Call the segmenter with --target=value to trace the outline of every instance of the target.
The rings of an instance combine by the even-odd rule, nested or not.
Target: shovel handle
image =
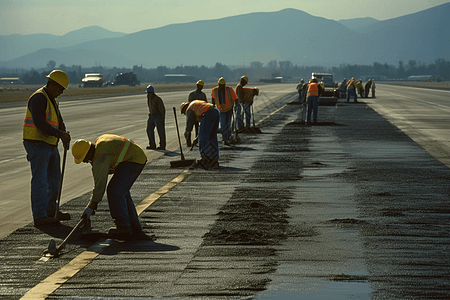
[[[177,134],[178,139],[180,148],[181,155],[181,159],[184,160],[185,160],[184,155],[182,149],[181,141],[179,131],[177,119],[176,113],[176,109],[177,108],[173,107],[174,114],[176,126]]]

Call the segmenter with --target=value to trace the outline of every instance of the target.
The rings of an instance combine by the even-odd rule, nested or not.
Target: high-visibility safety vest
[[[244,87],[242,87],[241,92],[242,103],[243,102],[252,102],[254,97],[253,90],[254,92],[254,88]],[[236,85],[236,90],[238,90],[238,86],[242,84],[240,83],[238,83],[237,87]]]
[[[191,102],[188,107],[187,110],[191,109],[195,114],[196,123],[201,121],[201,117],[204,113],[210,109],[214,108],[214,105],[205,101],[201,100],[195,100]]]
[[[225,87],[225,103],[220,103],[219,98],[219,88],[218,86],[213,89],[211,93],[211,97],[214,99],[216,107],[218,108],[220,112],[226,112],[232,109],[234,104],[234,101],[238,99],[238,98],[234,90],[230,87]]]
[[[118,165],[122,162],[131,162],[139,164],[145,164],[147,160],[147,157],[143,149],[133,141],[125,137],[119,135],[111,134],[104,134],[97,138],[94,143],[95,145],[95,152],[94,156],[93,161],[97,158],[102,155],[114,155],[110,162],[109,172],[113,174]]]
[[[46,115],[46,120],[53,128],[59,129],[59,124],[58,113],[56,108],[43,88],[39,88],[36,92],[32,94],[28,100],[26,114],[24,121],[23,130],[23,140],[31,140],[42,141],[48,144],[56,146],[58,142],[58,138],[47,134],[38,129],[34,123],[32,115],[28,105],[31,98],[36,94],[41,93],[45,96],[47,100]],[[55,98],[56,105],[58,105],[58,102]]]
[[[347,86],[348,88],[355,89],[355,80],[350,80]]]
[[[312,82],[313,83],[309,83],[307,93],[307,97],[312,96],[317,96],[318,98],[319,94],[318,83]]]

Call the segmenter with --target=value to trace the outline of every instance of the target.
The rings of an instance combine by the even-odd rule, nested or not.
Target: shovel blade
[[[54,256],[57,254],[57,250],[56,243],[53,239],[51,239],[48,247],[47,252],[48,253]]]
[[[188,167],[192,165],[195,161],[196,160],[180,160],[178,161],[172,161],[170,162],[171,168],[186,167]]]

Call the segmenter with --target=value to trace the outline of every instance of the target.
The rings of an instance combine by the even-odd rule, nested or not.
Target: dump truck
[[[82,78],[83,87],[102,87],[104,82],[104,77],[102,74],[98,73],[86,73],[83,79]]]
[[[115,75],[112,83],[110,84],[113,85],[126,85],[133,86],[138,85],[140,84],[138,79],[136,73],[132,72],[127,72],[125,73],[119,73]]]

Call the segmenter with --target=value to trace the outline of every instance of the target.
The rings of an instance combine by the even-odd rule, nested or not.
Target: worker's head
[[[304,83],[304,79],[301,79],[301,83]]]
[[[183,102],[182,104],[181,102],[180,109],[181,114],[186,114],[187,109],[190,103],[188,102]]]
[[[49,78],[46,86],[47,90],[51,96],[55,98],[62,94],[67,87],[69,83],[69,79],[67,74],[64,72],[60,70],[54,70],[45,77]]]
[[[85,162],[86,157],[91,147],[91,142],[83,139],[76,140],[72,147],[72,155],[74,156],[74,160],[76,164],[79,164],[84,161]]]
[[[204,86],[204,82],[202,80],[198,80],[196,84],[197,86],[197,90],[201,91],[202,90]]]
[[[218,82],[219,86],[225,86],[226,84],[226,82],[224,78],[222,77],[220,78],[219,78]]]
[[[241,77],[241,85],[243,85],[243,86],[247,84],[249,80],[247,76],[245,76],[245,75]]]
[[[153,86],[152,85],[148,85],[145,91],[147,93],[154,93],[155,91]]]
[[[318,81],[316,77],[312,77],[310,80],[310,82],[312,82],[317,83]]]

